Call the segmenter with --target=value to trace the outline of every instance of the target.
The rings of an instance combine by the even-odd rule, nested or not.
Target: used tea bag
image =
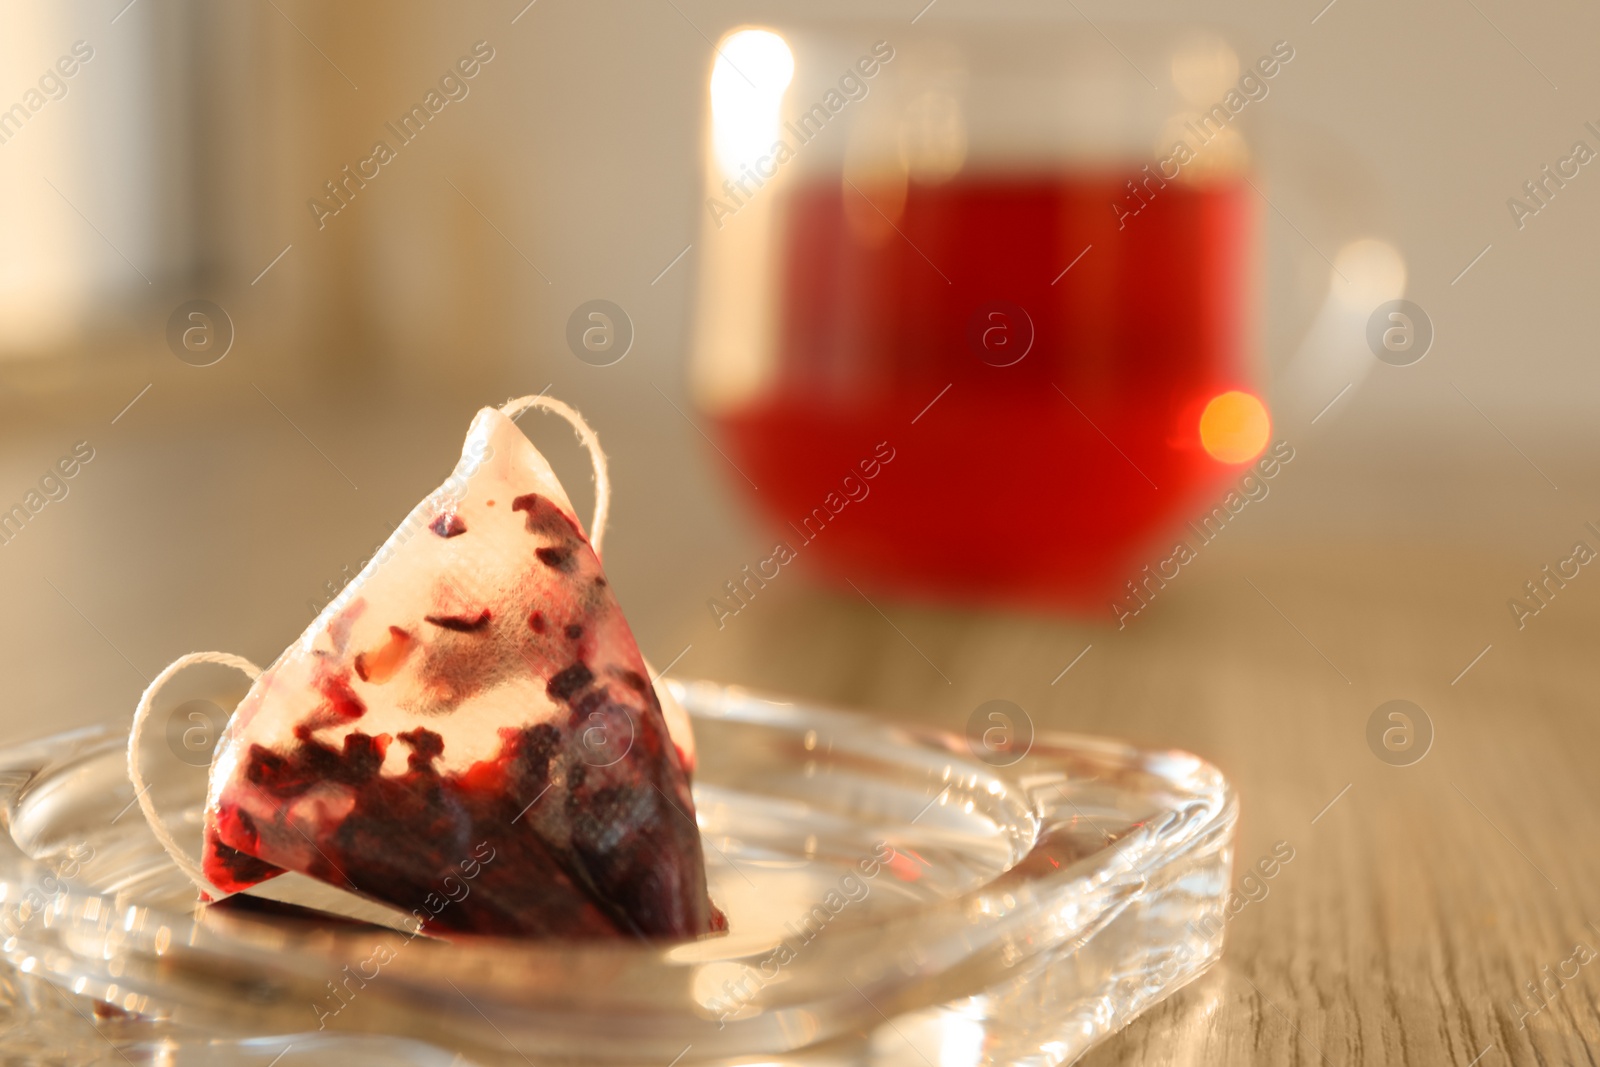
[[[688,778],[694,756],[686,716],[667,717],[602,567],[549,464],[502,410],[479,411],[452,477],[418,506],[361,573],[255,683],[238,708],[212,762],[205,817],[203,872],[213,887],[230,894],[290,869],[412,912],[428,930],[519,936],[687,938],[721,927],[722,917],[710,902]]]

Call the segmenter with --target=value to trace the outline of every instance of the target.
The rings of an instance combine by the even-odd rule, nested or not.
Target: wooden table
[[[1224,963],[1090,1054],[1088,1064],[1591,1064],[1600,1058],[1600,961],[1585,965],[1537,1015],[1514,999],[1572,957],[1577,941],[1600,950],[1599,854],[1590,831],[1600,793],[1589,763],[1600,750],[1600,664],[1592,642],[1600,619],[1600,577],[1585,571],[1519,631],[1505,605],[1581,520],[1567,513],[1600,492],[1566,469],[1557,495],[1485,429],[1482,455],[1451,452],[1449,471],[1496,471],[1503,483],[1527,488],[1485,513],[1480,488],[1395,471],[1380,458],[1319,474],[1309,448],[1298,498],[1287,481],[1257,522],[1211,544],[1128,628],[1048,616],[921,607],[878,595],[823,591],[793,567],[718,631],[703,600],[753,557],[724,533],[736,523],[674,512],[683,498],[714,500],[717,470],[696,466],[700,439],[652,394],[660,418],[612,446],[620,505],[607,563],[648,656],[680,677],[703,677],[959,729],[977,704],[999,696],[1021,704],[1041,728],[1116,735],[1143,745],[1189,749],[1218,763],[1238,786],[1244,811],[1236,861],[1241,870],[1286,841],[1295,857],[1229,925]],[[241,384],[235,409],[181,391],[179,379],[148,396],[141,421],[124,420],[69,501],[43,516],[53,524],[10,547],[0,585],[17,608],[0,625],[13,698],[0,723],[7,739],[127,714],[146,678],[181,651],[215,646],[267,660],[310,619],[303,600],[372,547],[384,516],[402,514],[453,454],[469,411],[430,404],[415,420],[385,412],[297,413],[315,438],[362,475],[359,494],[330,472],[254,392]],[[1414,766],[1388,766],[1367,747],[1370,714],[1394,697],[1417,702],[1436,728],[1432,750]],[[1366,507],[1383,515],[1431,514],[1444,533],[1411,550],[1387,525],[1370,533],[1383,550],[1350,549]],[[25,484],[71,435],[42,429],[32,452],[11,427],[12,485]],[[1315,541],[1294,514],[1316,496],[1319,516],[1353,516],[1347,527]],[[1473,555],[1456,546],[1486,534],[1490,522],[1524,532]],[[1381,477],[1400,503],[1379,510],[1361,495]],[[284,531],[284,512],[327,520]],[[183,420],[198,412],[218,423],[203,431]],[[138,385],[102,403],[113,414]],[[677,482],[645,475],[684,470]]]
[[[795,586],[770,590],[719,632],[707,625],[678,673],[741,681],[960,729],[977,703],[1001,696],[1021,704],[1043,729],[1115,734],[1147,745],[1184,747],[1214,760],[1234,779],[1244,806],[1234,876],[1285,841],[1295,856],[1229,924],[1223,964],[1090,1053],[1087,1065],[1138,1064],[1593,1064],[1600,1045],[1600,962],[1582,963],[1600,949],[1599,852],[1591,832],[1599,789],[1588,763],[1597,751],[1595,627],[1600,591],[1570,586],[1519,633],[1504,602],[1521,585],[1514,562],[1432,552],[1264,551],[1241,542],[1193,566],[1126,629],[1039,617],[967,613]],[[1421,706],[1436,733],[1426,756],[1408,767],[1385,764],[1367,745],[1367,721],[1378,706],[1397,697]],[[1570,981],[1536,1002],[1524,987],[1564,969]]]

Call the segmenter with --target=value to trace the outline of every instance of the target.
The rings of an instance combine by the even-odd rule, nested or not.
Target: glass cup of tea
[[[692,395],[783,547],[860,586],[936,598],[1105,610],[1173,540],[1169,534],[1253,464],[1271,460],[1271,418],[1256,391],[1253,281],[1261,197],[1253,186],[1248,117],[1294,54],[1286,42],[1247,60],[1216,34],[1145,28],[1114,43],[1088,27],[900,28],[842,25],[738,28],[719,41],[708,78],[703,228],[690,376]]]

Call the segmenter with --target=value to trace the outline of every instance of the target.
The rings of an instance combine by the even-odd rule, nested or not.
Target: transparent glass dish
[[[1232,788],[1216,768],[1187,753],[1142,751],[1112,740],[1042,734],[1024,757],[1000,768],[978,759],[959,736],[772,700],[708,683],[668,683],[693,717],[701,759],[694,788],[713,899],[728,913],[730,934],[676,946],[412,939],[390,912],[294,874],[267,883],[278,902],[244,898],[204,908],[142,821],[124,772],[125,730],[104,726],[0,751],[0,1040],[10,1063],[315,1064],[521,1064],[528,1063],[968,1065],[975,1063],[1065,1064],[1210,966],[1218,958],[1238,807]],[[164,776],[152,793],[175,832],[197,838],[205,768]]]

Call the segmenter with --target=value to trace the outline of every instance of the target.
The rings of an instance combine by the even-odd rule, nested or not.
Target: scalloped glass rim
[[[326,1031],[413,1038],[484,1063],[521,1062],[526,1048],[542,1059],[711,1062],[751,1056],[899,1063],[918,1033],[941,1048],[956,1033],[991,1062],[1065,1063],[1209,966],[1219,956],[1238,801],[1217,768],[1184,752],[1138,750],[1115,740],[1042,734],[1025,757],[1003,768],[976,761],[961,737],[762,697],[709,683],[667,682],[695,721],[701,764],[694,787],[713,894],[728,911],[733,935],[678,946],[415,939],[377,925],[303,921],[255,911],[186,906],[192,894],[135,813],[122,820],[133,794],[120,768],[126,732],[105,726],[0,751],[0,905],[0,957],[19,971],[143,1017],[167,1041]],[[303,880],[306,902],[342,909],[339,891]],[[73,847],[94,850],[65,883],[49,880]],[[201,794],[181,785],[161,806],[192,816]],[[380,945],[393,954],[372,973]]]

